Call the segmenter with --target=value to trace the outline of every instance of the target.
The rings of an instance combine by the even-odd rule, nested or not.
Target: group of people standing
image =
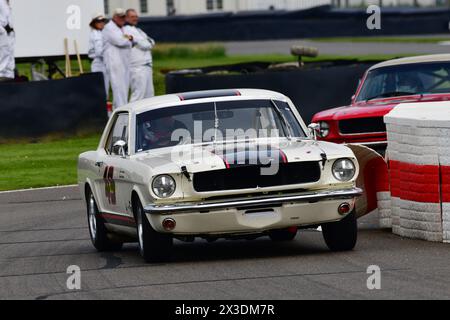
[[[93,61],[91,67],[91,72],[102,72],[105,80],[105,89],[108,97],[110,85],[113,93],[113,105],[115,109],[125,105],[129,102],[133,102],[154,96],[152,50],[155,45],[155,41],[151,38],[142,30],[137,27],[139,21],[139,17],[135,9],[124,10],[119,8],[114,11],[111,21],[107,22],[106,17],[102,14],[96,14],[93,18],[90,24],[92,29],[90,37],[89,51],[88,54]]]
[[[112,19],[108,22],[104,14],[96,14],[92,19],[90,25],[92,30],[90,35],[88,56],[92,59],[91,72],[103,72],[106,92],[109,99],[109,90],[111,85],[113,95],[113,105],[115,109],[125,105],[129,102],[133,102],[154,96],[152,50],[156,42],[142,30],[138,28],[139,18],[137,11],[133,9],[124,10],[119,8],[114,11]],[[9,81],[15,79],[15,58],[14,54],[15,40],[15,34],[12,24],[11,11],[9,0],[0,0],[0,81]]]
[[[9,81],[15,78],[15,59],[14,55],[15,39],[15,35],[14,30],[12,25],[11,10],[9,3],[9,0],[0,0],[0,81]]]

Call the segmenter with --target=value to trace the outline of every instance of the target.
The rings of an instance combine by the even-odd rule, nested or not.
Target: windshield
[[[427,63],[403,65],[381,68],[370,71],[366,79],[359,95],[356,101],[365,101],[380,98],[386,98],[400,96],[423,94],[433,94],[450,93],[450,62],[441,62],[437,63]]]
[[[258,138],[271,138],[288,137],[305,138],[306,135],[287,103],[279,101],[263,100],[242,100],[238,101],[215,102],[171,107],[150,111],[137,116],[136,151],[140,152],[183,144],[204,143],[243,140]]]

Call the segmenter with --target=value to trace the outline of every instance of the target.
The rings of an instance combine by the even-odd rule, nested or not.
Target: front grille
[[[373,133],[377,133],[386,132],[386,126],[383,117],[374,117],[372,118],[365,118],[355,119],[343,120],[339,122],[339,129],[342,134],[356,134]]]
[[[198,192],[207,192],[232,190],[261,188],[288,185],[292,185],[316,182],[320,180],[321,174],[321,168],[319,162],[299,162],[297,163],[280,163],[276,174],[272,175],[262,175],[262,166],[245,166],[213,171],[198,173],[194,174],[193,181],[194,189]]]

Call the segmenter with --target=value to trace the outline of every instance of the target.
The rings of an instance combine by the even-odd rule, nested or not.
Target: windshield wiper
[[[274,100],[270,100],[273,105],[283,125],[283,130],[287,136],[288,140],[292,140],[292,136],[291,132],[292,129],[289,123],[282,112],[277,105]]]
[[[409,92],[393,91],[394,92],[389,92],[381,94],[378,95],[367,99],[366,101],[370,101],[375,99],[382,98],[394,97],[401,96],[413,95],[417,95],[418,93],[413,92]]]

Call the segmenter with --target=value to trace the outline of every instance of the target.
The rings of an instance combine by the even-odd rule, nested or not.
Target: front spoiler
[[[386,141],[377,141],[375,142],[354,142],[356,143],[349,142],[346,144],[358,144],[366,146],[387,146],[388,144],[388,142]]]
[[[172,205],[149,205],[144,208],[145,213],[150,214],[169,215],[181,213],[198,212],[213,211],[227,209],[236,209],[243,210],[256,207],[273,207],[289,203],[294,203],[315,202],[331,200],[340,200],[353,199],[362,195],[364,190],[357,188],[349,189],[328,191],[307,192],[293,195],[281,196],[268,196],[254,197],[250,199],[232,199],[224,201],[174,204]]]

